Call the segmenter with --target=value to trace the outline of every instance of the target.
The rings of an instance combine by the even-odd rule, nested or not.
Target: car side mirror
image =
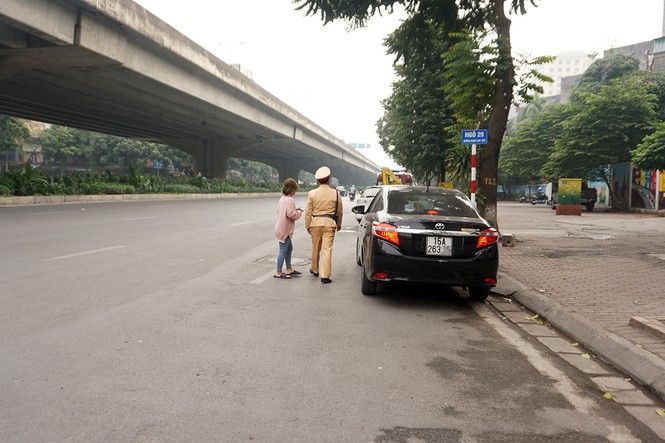
[[[350,210],[355,214],[361,215],[365,214],[365,206],[363,205],[357,205],[359,206],[355,206]]]

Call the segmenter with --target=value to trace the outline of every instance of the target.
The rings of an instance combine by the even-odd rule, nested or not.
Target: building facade
[[[542,85],[544,90],[543,97],[547,97],[560,95],[562,91],[562,79],[573,76],[581,75],[593,62],[595,56],[584,53],[580,51],[569,51],[557,55],[555,60],[549,63],[542,65],[539,70],[543,74],[554,79],[554,83],[543,83]]]

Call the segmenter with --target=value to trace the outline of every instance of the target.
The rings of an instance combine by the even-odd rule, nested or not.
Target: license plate
[[[427,237],[426,252],[427,255],[442,256],[452,256],[452,237]]]

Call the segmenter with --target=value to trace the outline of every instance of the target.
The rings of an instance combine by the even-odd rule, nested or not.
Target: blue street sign
[[[462,144],[487,144],[487,129],[475,129],[473,130],[462,130]]]

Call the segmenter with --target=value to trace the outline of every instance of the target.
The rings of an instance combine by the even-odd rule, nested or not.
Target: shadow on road
[[[391,306],[401,309],[426,309],[457,310],[467,312],[472,310],[471,304],[472,302],[461,288],[453,288],[437,285],[419,285],[396,282],[386,285],[379,285],[379,291],[377,295],[368,297],[387,306]]]

